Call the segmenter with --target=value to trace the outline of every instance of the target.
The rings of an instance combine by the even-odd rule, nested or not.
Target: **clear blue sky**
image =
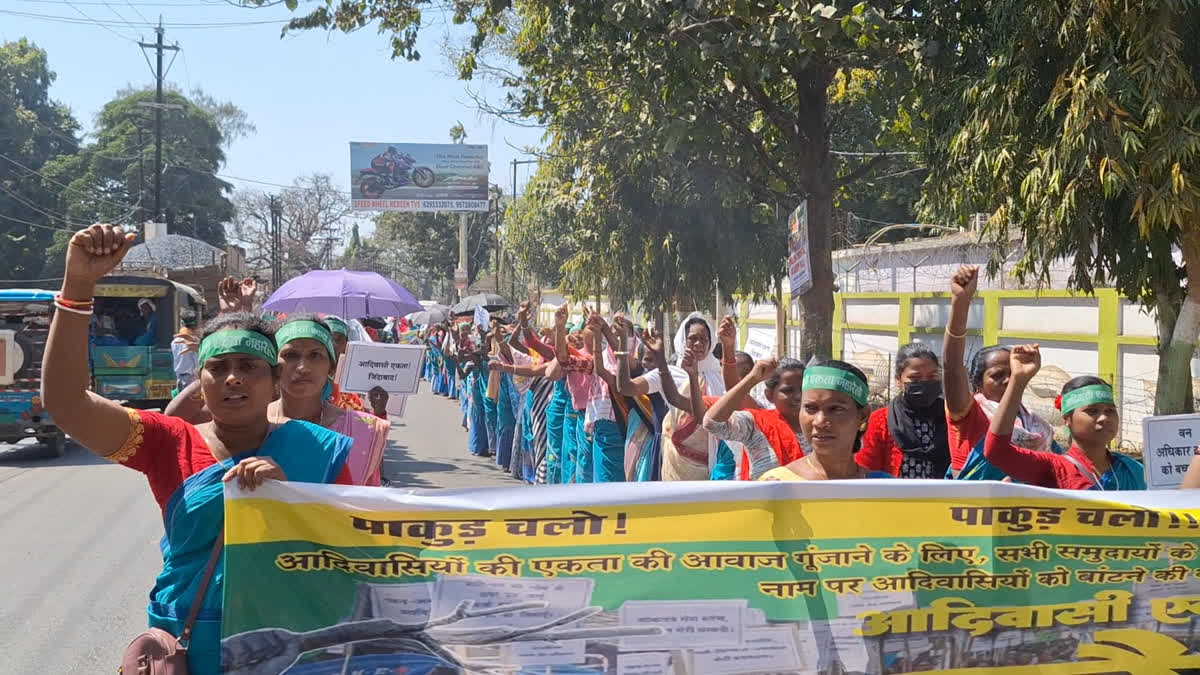
[[[155,39],[150,23],[163,16],[167,41],[183,48],[166,79],[186,92],[198,86],[220,100],[230,100],[247,112],[258,132],[232,144],[223,174],[289,185],[295,176],[316,172],[332,174],[339,185],[348,185],[349,140],[449,143],[448,129],[459,120],[468,131],[467,143],[488,144],[492,180],[511,192],[511,159],[532,159],[515,148],[540,145],[542,130],[511,125],[477,111],[467,91],[483,89],[484,84],[458,81],[439,47],[448,30],[464,33],[439,12],[428,11],[419,44],[420,62],[392,61],[387,39],[372,27],[350,34],[307,31],[280,37],[281,23],[292,15],[284,6],[243,9],[218,0],[0,0],[0,11],[63,17],[79,24],[0,13],[0,40],[30,39],[46,51],[56,77],[51,96],[68,106],[87,131],[100,108],[127,84],[151,85],[153,76],[135,41]],[[184,27],[171,24],[215,24],[273,22],[259,25]],[[534,167],[527,165],[518,167],[518,191]],[[237,187],[273,188],[231,180]],[[496,87],[483,91],[498,101]]]

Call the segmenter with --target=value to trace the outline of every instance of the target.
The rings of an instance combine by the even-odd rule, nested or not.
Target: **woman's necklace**
[[[812,459],[813,455],[811,453],[805,456],[806,462],[811,470],[815,473],[823,474],[827,476],[823,471],[820,471],[819,472]]]
[[[805,456],[806,461],[811,470],[822,475],[824,475],[826,480],[837,480],[829,477],[828,472],[823,469],[823,466],[819,471],[813,460],[814,453],[810,453]],[[856,465],[855,477],[860,477],[862,473],[862,469]]]

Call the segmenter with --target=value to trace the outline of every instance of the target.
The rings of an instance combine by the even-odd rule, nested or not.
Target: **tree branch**
[[[845,175],[834,180],[834,187],[837,188],[847,185],[861,178],[876,168],[890,161],[893,157],[889,155],[876,155],[867,162]]]

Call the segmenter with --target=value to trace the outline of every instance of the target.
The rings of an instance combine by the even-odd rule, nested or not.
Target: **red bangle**
[[[60,294],[55,294],[55,302],[60,305],[69,308],[82,310],[91,309],[94,305],[94,300],[82,301],[77,301],[66,299]]]

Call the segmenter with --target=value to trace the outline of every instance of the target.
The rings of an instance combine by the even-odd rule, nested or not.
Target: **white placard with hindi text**
[[[777,337],[775,329],[752,326],[747,329],[747,335],[743,350],[756,361],[769,359],[776,357]]]
[[[743,644],[733,647],[718,647],[692,650],[693,672],[717,674],[743,674],[777,672],[798,672],[805,665],[798,651],[794,625],[789,625],[743,628]]]
[[[1200,414],[1181,414],[1177,415],[1151,416],[1143,419],[1143,460],[1147,489],[1178,489],[1200,442]]]
[[[739,646],[742,639],[742,617],[748,601],[741,600],[683,601],[627,601],[619,608],[620,624],[624,626],[658,626],[662,631],[659,635],[622,637],[620,643],[622,651],[632,651]]]
[[[379,386],[391,396],[417,394],[420,380],[420,372],[425,350],[423,346],[376,343],[350,342],[339,369],[339,383],[343,391],[364,394]]]

